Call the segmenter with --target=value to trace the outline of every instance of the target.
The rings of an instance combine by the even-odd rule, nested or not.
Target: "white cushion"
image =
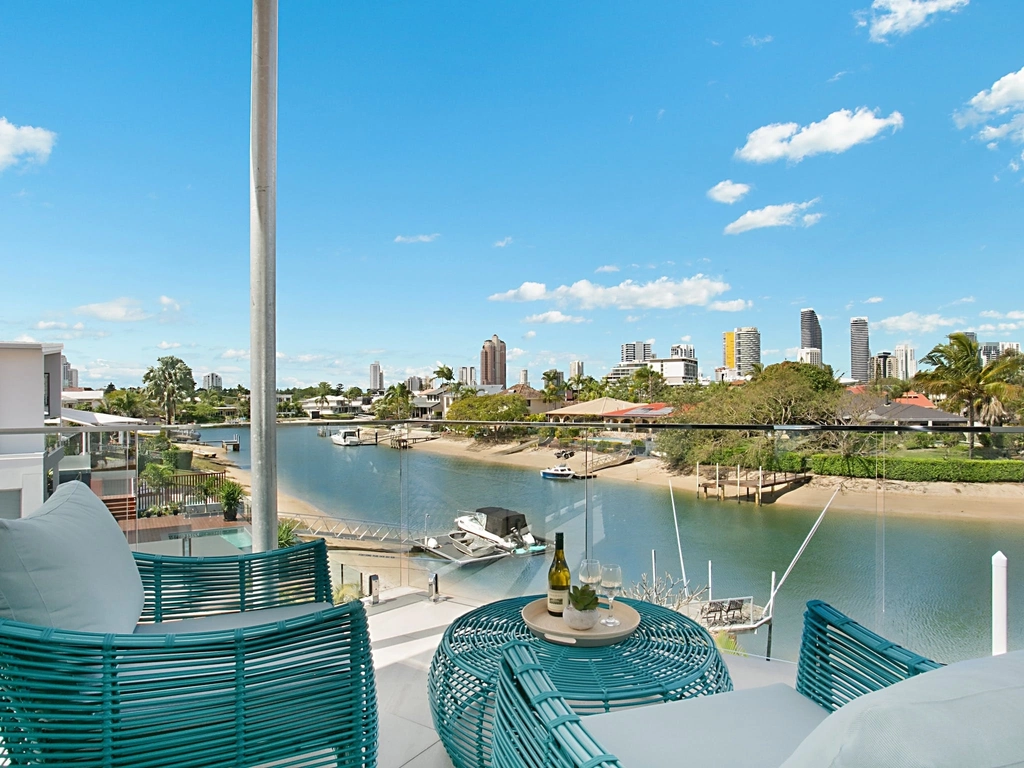
[[[861,766],[952,768],[989,768],[1024,765],[1024,650],[1008,654],[962,662],[921,674],[887,688],[864,695],[835,711],[798,746],[781,768],[841,768]]]
[[[44,627],[106,633],[132,633],[142,613],[144,598],[143,585],[125,536],[105,505],[85,484],[76,481],[63,484],[39,509],[20,519],[0,521],[0,617]]]
[[[318,612],[333,609],[333,604],[313,602],[280,606],[272,608],[214,615],[203,617],[155,623],[141,623],[134,629],[134,634],[152,635],[157,634],[180,634],[232,630],[277,622]]]
[[[729,766],[733,768],[776,768],[809,733],[828,715],[827,711],[784,684],[778,684],[583,717],[583,725],[606,751],[617,756],[623,765],[638,768],[677,768],[681,766]]]

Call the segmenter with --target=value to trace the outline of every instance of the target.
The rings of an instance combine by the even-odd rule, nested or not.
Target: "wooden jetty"
[[[238,435],[236,434],[230,439],[221,440],[221,445],[224,450],[235,452],[240,452],[240,444]]]
[[[717,500],[724,501],[734,489],[737,502],[744,500],[750,501],[752,496],[758,506],[762,505],[765,492],[773,501],[782,493],[810,482],[812,476],[808,473],[765,471],[761,468],[753,469],[726,467],[715,465],[697,466],[697,496],[707,498],[713,489]]]

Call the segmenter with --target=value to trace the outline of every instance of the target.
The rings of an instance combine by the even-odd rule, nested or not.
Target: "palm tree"
[[[453,369],[449,366],[441,364],[433,371],[433,376],[440,379],[445,383],[448,383],[454,381],[454,376]]]
[[[568,379],[567,388],[573,392],[577,399],[579,394],[583,388],[586,378],[580,372]]]
[[[314,395],[315,395],[317,404],[322,409],[326,407],[329,403],[329,396],[334,395],[334,389],[329,383],[324,381],[319,383],[315,389]]]
[[[579,399],[582,401],[590,401],[604,396],[606,389],[606,382],[597,380],[591,376],[586,376],[583,381],[581,389],[579,393]]]
[[[116,390],[105,395],[103,407],[106,413],[133,418],[142,418],[147,415],[148,403],[144,396],[137,390],[125,389],[127,390]]]
[[[945,395],[944,407],[966,414],[970,426],[974,426],[978,413],[988,423],[996,423],[1006,416],[1002,403],[1019,393],[1019,387],[1009,381],[1024,365],[1024,356],[1013,354],[1003,356],[984,365],[980,357],[978,344],[962,333],[953,333],[948,338],[948,343],[935,346],[920,362],[931,366],[931,370],[919,372],[914,379],[915,384],[927,393]],[[969,456],[973,457],[974,437],[973,431],[969,436]]]
[[[173,424],[177,406],[195,395],[195,383],[191,369],[180,359],[174,356],[158,357],[158,365],[148,369],[143,377],[143,382],[146,386],[148,394],[159,403],[165,414],[167,424]]]

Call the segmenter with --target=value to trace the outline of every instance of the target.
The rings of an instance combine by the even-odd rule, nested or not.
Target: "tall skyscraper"
[[[683,358],[696,359],[695,348],[693,344],[677,344],[671,346],[670,355],[671,358]]]
[[[857,381],[866,382],[873,378],[870,364],[870,353],[868,317],[855,317],[850,320],[851,348],[851,360],[850,377]]]
[[[978,340],[976,332],[966,331],[960,331],[965,336],[972,342],[976,344]]]
[[[736,369],[736,336],[735,331],[727,331],[723,333],[723,367],[730,369]]]
[[[218,374],[214,372],[203,375],[202,388],[208,391],[218,389],[222,389],[222,377]]]
[[[520,385],[529,386],[528,369],[521,369],[520,373],[519,382]]]
[[[583,361],[571,361],[569,366],[570,378],[571,380],[577,377],[583,378],[584,374],[584,365]]]
[[[761,363],[760,338],[759,330],[755,327],[743,327],[735,329],[735,356],[736,368],[742,376],[752,374],[754,366]]]
[[[629,362],[644,362],[653,358],[651,344],[643,341],[635,341],[637,342],[626,343],[621,345],[621,355],[620,362],[624,363]]]
[[[496,334],[483,343],[480,355],[480,382],[482,386],[499,385],[503,388],[506,388],[506,344]]]
[[[813,308],[803,308],[800,314],[801,342],[800,349],[815,349],[822,350],[822,336],[820,322],[818,316]]]
[[[1011,351],[1019,354],[1021,351],[1021,346],[1019,342],[999,342],[1000,350],[1000,355],[1008,351]]]
[[[407,389],[412,392],[419,392],[423,390],[423,379],[419,376],[414,375],[407,378],[405,382]]]
[[[891,352],[882,351],[878,353],[870,358],[870,364],[873,379],[885,379],[894,378],[896,373],[895,368],[895,359]]]
[[[374,361],[370,367],[370,391],[384,391],[384,374],[379,362],[380,361]]]
[[[914,348],[905,344],[900,344],[895,347],[893,354],[894,360],[894,364],[893,368],[895,377],[905,381],[910,380],[917,373],[917,362]]]

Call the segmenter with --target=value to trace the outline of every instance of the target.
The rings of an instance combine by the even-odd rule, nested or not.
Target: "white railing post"
[[[1007,558],[1000,550],[992,556],[992,656],[1006,654],[1007,648]]]

